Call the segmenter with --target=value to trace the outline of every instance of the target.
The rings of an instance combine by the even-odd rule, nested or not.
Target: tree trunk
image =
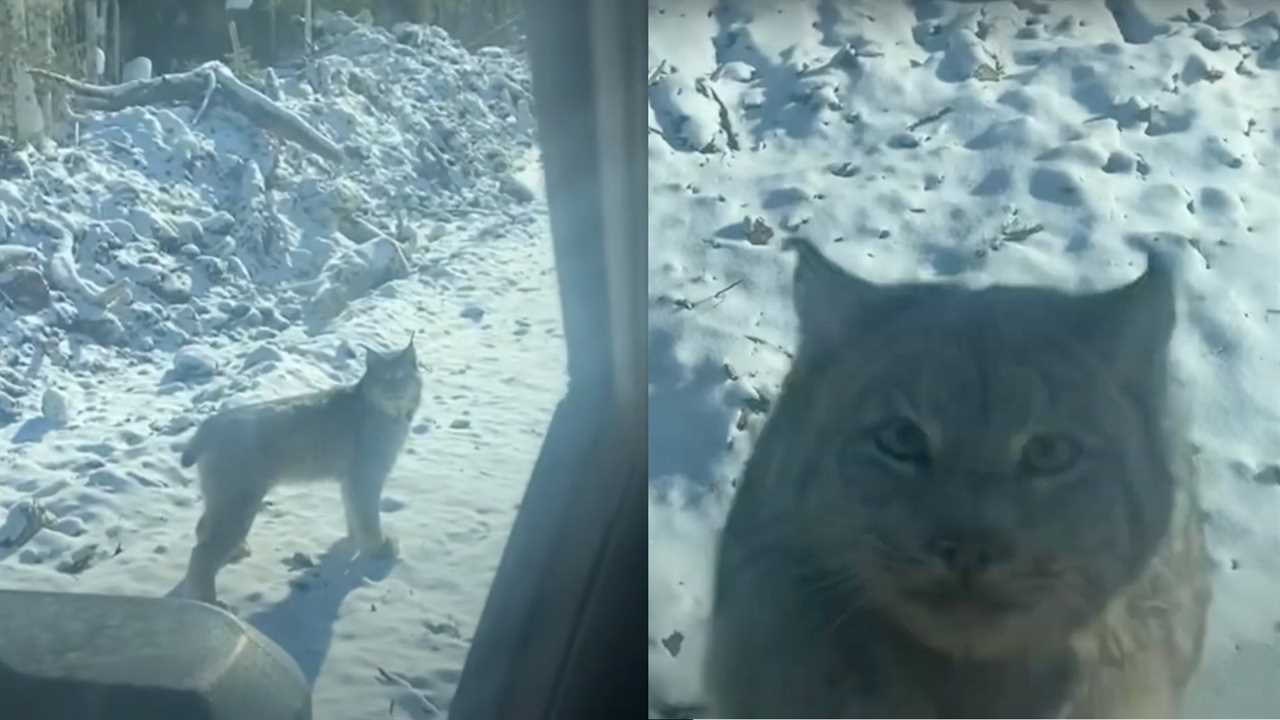
[[[122,50],[121,45],[122,43],[119,0],[108,0],[108,11],[112,25],[111,38],[112,51],[110,76],[115,83],[120,81],[122,70],[121,60]]]
[[[98,65],[98,53],[103,47],[104,28],[103,23],[104,18],[99,13],[99,0],[82,0],[81,4],[86,53],[85,58],[85,76],[88,81],[95,84],[102,81],[102,69]]]

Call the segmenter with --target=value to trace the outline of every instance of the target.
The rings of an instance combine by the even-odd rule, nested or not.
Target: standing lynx
[[[366,372],[357,383],[302,395],[232,408],[211,416],[202,423],[180,457],[184,468],[197,463],[204,504],[184,584],[188,596],[210,603],[216,602],[215,575],[238,551],[244,553],[244,542],[264,497],[279,482],[336,479],[341,487],[348,534],[365,553],[395,554],[395,543],[382,532],[379,505],[383,484],[398,455],[420,401],[421,383],[412,337],[404,349],[387,355],[367,348]]]
[[[1106,293],[1072,294],[1041,288],[1000,286],[978,289],[940,283],[879,285],[851,276],[800,239],[794,288],[801,339],[794,365],[745,471],[726,524],[717,561],[707,675],[712,715],[722,717],[1026,717],[1171,716],[1201,651],[1209,593],[1203,533],[1192,490],[1189,463],[1167,396],[1168,347],[1175,320],[1171,272],[1156,255],[1138,280]]]

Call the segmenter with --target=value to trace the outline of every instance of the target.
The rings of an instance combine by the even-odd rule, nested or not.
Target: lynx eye
[[[1020,464],[1024,472],[1039,476],[1059,474],[1073,467],[1079,459],[1081,452],[1081,446],[1075,439],[1063,434],[1045,433],[1031,436],[1023,443],[1020,460]]]
[[[930,458],[929,437],[916,423],[905,417],[897,417],[884,422],[875,432],[873,438],[877,450],[896,461],[921,465],[927,464]]]

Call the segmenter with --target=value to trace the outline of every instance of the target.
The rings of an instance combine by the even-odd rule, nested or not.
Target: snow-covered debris
[[[309,314],[330,319],[352,298],[408,271],[417,244],[403,244],[399,255],[378,238],[396,233],[395,216],[409,223],[460,221],[482,212],[504,212],[513,194],[528,199],[512,176],[533,144],[532,127],[518,119],[532,102],[527,71],[519,57],[493,47],[473,56],[438,28],[401,28],[397,35],[341,16],[321,14],[318,56],[309,64],[274,69],[280,105],[346,148],[353,160],[335,168],[249,124],[243,117],[215,104],[194,124],[195,107],[146,105],[113,112],[89,112],[79,123],[79,146],[64,141],[45,155],[10,150],[31,164],[31,173],[0,173],[0,288],[11,300],[0,304],[0,334],[14,335],[0,345],[0,353],[30,353],[29,332],[39,324],[59,336],[77,332],[102,345],[122,345],[136,351],[173,350],[195,329],[174,321],[189,304],[231,297],[270,296],[285,284],[321,280],[314,287],[329,289],[303,303],[325,308]],[[33,318],[23,325],[10,322],[19,313]]]

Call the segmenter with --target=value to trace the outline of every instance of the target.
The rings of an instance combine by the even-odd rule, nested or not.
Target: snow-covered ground
[[[218,596],[290,652],[313,681],[316,718],[413,717],[380,679],[379,667],[421,689],[433,704],[446,709],[551,411],[566,385],[558,298],[524,59],[493,47],[470,54],[439,30],[401,26],[396,36],[337,15],[321,21],[320,57],[307,67],[277,68],[280,103],[346,147],[353,161],[337,171],[296,146],[281,142],[215,103],[194,126],[195,107],[168,106],[89,114],[55,146],[0,158],[0,429],[0,587],[168,595],[184,572],[201,506],[193,472],[178,469],[178,452],[200,419],[228,404],[278,397],[354,381],[364,369],[360,342],[383,348],[402,347],[412,331],[425,369],[422,407],[383,498],[384,523],[400,540],[400,559],[388,569],[351,561],[337,485],[283,487],[272,494],[248,540],[252,555],[221,571]]]
[[[1144,262],[1128,240],[1155,237],[1178,257],[1182,311],[1174,342],[1177,381],[1191,408],[1216,583],[1206,653],[1185,708],[1191,716],[1276,716],[1280,709],[1280,400],[1280,13],[1266,0],[1171,3],[1160,0],[1041,2],[856,1],[721,3],[652,0],[650,7],[650,682],[655,703],[681,707],[699,703],[712,552],[737,476],[786,369],[796,327],[790,304],[792,256],[778,242],[789,233],[806,234],[835,260],[871,280],[943,279],[972,283],[1033,283],[1080,289],[1109,287],[1137,276]]]

